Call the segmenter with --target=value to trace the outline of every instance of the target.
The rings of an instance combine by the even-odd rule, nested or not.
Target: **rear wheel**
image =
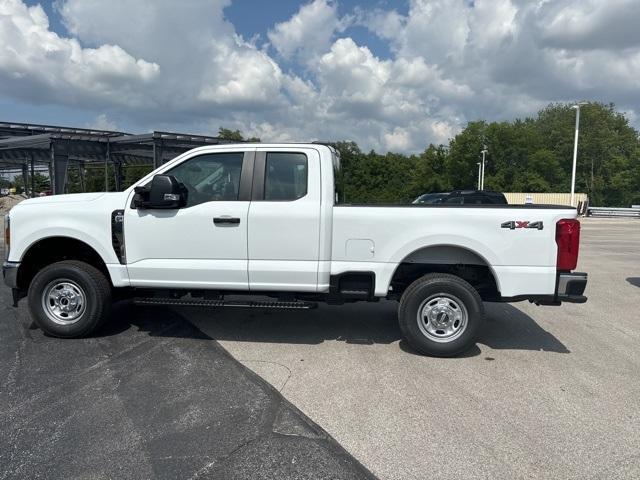
[[[423,354],[442,357],[454,356],[463,352],[475,344],[483,321],[484,311],[482,301],[477,291],[467,282],[459,277],[448,274],[435,273],[423,276],[412,283],[405,291],[400,301],[399,313],[399,322],[401,330],[407,341],[414,349]]]
[[[110,285],[104,274],[91,265],[78,261],[63,261],[49,265],[37,273],[30,285],[28,295],[28,304],[31,315],[36,324],[44,331],[53,336],[64,338],[82,337],[88,335],[103,323],[108,316],[111,305],[111,290]]]

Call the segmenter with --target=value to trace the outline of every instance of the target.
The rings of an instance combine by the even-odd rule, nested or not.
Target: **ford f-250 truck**
[[[339,169],[339,157],[333,148],[317,144],[241,144],[196,148],[165,164],[123,192],[61,195],[27,200],[14,207],[5,221],[6,260],[3,269],[5,281],[13,290],[14,304],[27,295],[30,314],[37,325],[50,335],[64,338],[86,336],[107,319],[113,298],[131,297],[143,304],[258,307],[263,308],[311,308],[319,302],[334,304],[357,301],[399,300],[399,326],[410,345],[421,353],[439,356],[454,356],[474,344],[483,322],[483,301],[513,302],[527,299],[543,306],[585,301],[586,273],[576,273],[580,227],[574,208],[558,206],[510,205],[459,205],[453,204],[370,206],[339,204],[334,175]],[[248,295],[272,297],[269,301],[250,300]],[[229,300],[230,295],[246,295],[247,301]]]

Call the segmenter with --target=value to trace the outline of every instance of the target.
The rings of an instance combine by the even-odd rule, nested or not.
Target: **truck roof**
[[[243,148],[249,146],[259,148],[326,148],[330,150],[334,150],[331,146],[323,143],[307,142],[282,142],[274,143],[252,142],[243,142],[239,143],[230,143],[214,145],[206,145],[201,147],[197,147],[192,150],[209,149]]]

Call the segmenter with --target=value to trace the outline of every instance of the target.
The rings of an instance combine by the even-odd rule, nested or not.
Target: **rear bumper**
[[[502,297],[502,302],[515,302],[527,300],[538,305],[548,305],[559,306],[562,302],[575,303],[585,303],[587,298],[584,294],[588,277],[587,273],[581,272],[558,272],[556,282],[556,289],[554,295],[524,295],[513,297]]]
[[[584,303],[588,299],[583,294],[585,290],[587,282],[588,273],[580,272],[575,272],[573,273],[559,273],[557,282],[556,293],[557,300],[574,303]]]
[[[20,264],[19,262],[13,262],[5,261],[2,266],[3,276],[5,284],[13,289],[17,288],[17,277],[18,271]]]

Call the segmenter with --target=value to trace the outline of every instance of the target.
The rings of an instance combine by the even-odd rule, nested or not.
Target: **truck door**
[[[131,196],[125,212],[124,229],[127,268],[132,286],[143,287],[170,287],[248,290],[247,225],[255,148],[239,150],[233,150],[198,154],[161,173],[175,176],[188,189],[188,202],[185,207],[173,210],[137,209],[131,207]]]
[[[249,256],[249,283],[251,291],[280,290],[316,292],[318,283],[321,193],[320,178],[320,158],[317,150],[310,148],[266,148],[257,148],[256,153],[251,204],[249,210],[248,252]]]

